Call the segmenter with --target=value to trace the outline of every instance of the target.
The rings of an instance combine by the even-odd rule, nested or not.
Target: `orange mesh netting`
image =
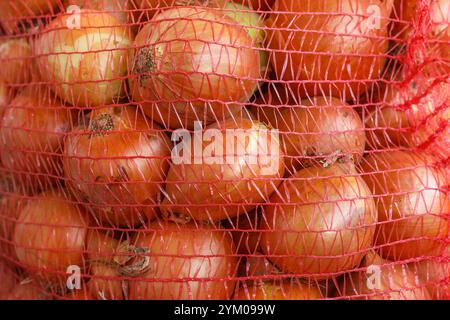
[[[450,299],[449,225],[450,83],[450,0],[30,0],[0,1],[0,272],[0,299],[285,299]]]

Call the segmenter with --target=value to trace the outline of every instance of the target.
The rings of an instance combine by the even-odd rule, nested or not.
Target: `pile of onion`
[[[66,190],[58,190],[54,189],[41,194],[29,200],[20,213],[15,228],[12,240],[15,246],[16,255],[21,266],[31,273],[37,276],[46,283],[57,284],[66,282],[66,271],[69,266],[76,265],[83,269],[88,220],[85,212],[77,205],[71,202]]]
[[[158,200],[169,166],[171,143],[161,128],[145,118],[141,109],[129,106],[96,109],[89,114],[89,120],[70,133],[65,142],[64,161],[64,171],[68,183],[82,200],[88,201],[100,223],[105,223],[117,227],[124,226],[131,227],[141,225],[155,216],[157,208]]]
[[[257,205],[267,202],[280,183],[284,173],[284,165],[278,133],[270,131],[264,124],[246,119],[240,119],[239,121],[229,120],[206,127],[205,134],[202,141],[197,142],[199,135],[194,134],[193,139],[187,143],[183,142],[176,145],[176,162],[171,165],[166,181],[165,198],[161,206],[162,213],[166,216],[177,221],[185,221],[190,219],[216,221],[234,217],[254,209]],[[191,137],[187,132],[187,138]]]
[[[375,231],[376,215],[376,208],[369,189],[352,164],[336,164],[326,167],[313,167],[300,170],[291,178],[283,183],[277,192],[271,198],[264,211],[264,218],[261,223],[262,231],[261,248],[269,260],[273,262],[282,272],[295,274],[300,277],[311,277],[317,279],[323,279],[349,271],[358,266],[367,251],[371,247]]]
[[[163,11],[153,18],[151,22],[145,25],[136,37],[135,44],[136,49],[133,61],[130,63],[132,75],[129,80],[133,98],[138,103],[142,103],[145,113],[154,120],[169,128],[194,128],[194,120],[207,123],[231,117],[242,108],[241,104],[247,101],[256,89],[260,75],[260,55],[246,29],[217,9],[192,7],[179,7]]]
[[[309,97],[322,95],[339,97],[341,100],[356,99],[366,90],[371,81],[378,79],[386,57],[385,54],[388,46],[387,27],[391,6],[391,1],[355,0],[341,0],[337,1],[319,0],[286,0],[276,1],[270,18],[267,23],[270,29],[266,45],[272,49],[273,67],[278,80],[292,81],[291,86],[298,88],[303,96]],[[379,10],[375,17],[370,15],[375,5]]]
[[[146,229],[137,233],[133,242],[134,246],[142,252],[136,264],[130,266],[129,295],[130,300],[155,300],[159,299],[166,300],[200,300],[204,299],[213,300],[220,300],[229,299],[234,292],[238,262],[234,255],[235,250],[230,235],[225,232],[206,225],[187,224],[181,225],[170,223],[151,223]]]
[[[63,176],[61,158],[64,136],[72,127],[73,117],[71,110],[62,106],[61,102],[43,86],[32,86],[27,88],[16,97],[5,111],[0,126],[0,156],[2,164],[15,178],[15,182],[24,186],[30,192],[34,193],[48,188]]]
[[[97,11],[81,10],[79,14],[80,29],[73,25],[74,21],[71,15],[63,14],[56,17],[41,33],[35,44],[35,51],[40,74],[45,82],[65,101],[73,105],[84,107],[90,107],[108,104],[119,101],[120,97],[124,95],[125,83],[123,77],[127,75],[127,60],[131,51],[132,39],[129,28],[111,15]]]
[[[433,165],[435,160],[429,155],[412,151],[400,151],[391,150],[368,154],[361,164],[362,176],[373,193],[378,213],[377,233],[374,240],[379,247],[381,257],[397,261],[418,257],[428,256],[443,245],[443,240],[448,236],[449,222],[446,216],[450,210],[450,199],[443,188],[446,184],[446,179],[443,171]]]

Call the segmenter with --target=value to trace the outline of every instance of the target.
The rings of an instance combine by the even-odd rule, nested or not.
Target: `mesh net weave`
[[[450,200],[449,196],[450,110],[450,0],[0,0],[0,299],[214,299],[263,300],[350,299],[450,299]]]

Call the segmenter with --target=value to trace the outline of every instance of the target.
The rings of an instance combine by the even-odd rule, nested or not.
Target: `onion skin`
[[[0,81],[0,119],[2,118],[5,111],[8,106],[11,99],[11,91],[6,85],[6,84]]]
[[[7,34],[13,34],[19,32],[23,23],[29,21],[36,16],[49,14],[54,14],[60,0],[21,0],[19,1],[0,1],[0,12],[2,12],[2,20],[0,23]]]
[[[218,129],[224,134],[223,143],[223,149],[222,164],[206,162],[206,158],[202,158],[202,164],[195,164],[193,154],[190,163],[172,164],[166,180],[166,198],[162,201],[161,212],[167,217],[177,217],[187,219],[217,221],[234,217],[254,209],[258,204],[265,203],[281,182],[284,172],[284,163],[277,133],[273,136],[269,133],[264,136],[258,132],[267,132],[268,128],[264,124],[241,118],[239,121],[230,120],[209,126],[205,129]],[[224,130],[248,130],[248,139],[245,143],[245,148],[243,152],[237,151],[244,146],[241,138],[228,138]],[[208,155],[206,150],[211,143],[206,141],[202,145],[202,154]],[[249,161],[248,155],[256,156],[255,163]],[[233,161],[228,161],[227,156],[237,156]],[[227,144],[233,145],[233,150],[227,150]],[[263,155],[261,148],[268,146]],[[270,163],[266,163],[262,160],[269,160]]]
[[[122,280],[117,280],[107,279],[107,277],[116,278],[120,276],[119,273],[118,266],[113,263],[114,256],[118,253],[119,245],[119,241],[104,233],[97,230],[89,230],[87,237],[87,247],[88,257],[91,262],[90,269],[92,276],[86,286],[89,293],[92,297],[95,297],[99,300],[105,299],[108,300],[123,300]]]
[[[70,203],[64,191],[56,190],[51,190],[28,201],[26,206],[20,213],[13,235],[13,241],[18,260],[23,267],[43,280],[54,283],[65,283],[66,279],[65,275],[68,266],[76,265],[83,269],[84,258],[83,253],[85,248],[87,229],[87,219],[84,212],[78,207]],[[55,273],[62,272],[62,276]]]
[[[236,218],[235,221],[231,222],[230,231],[233,237],[233,241],[237,249],[237,253],[244,255],[255,254],[258,250],[261,236],[258,230],[259,221],[259,217],[256,213],[243,214]],[[241,230],[243,231],[236,231]]]
[[[252,49],[253,41],[244,28],[218,10],[208,8],[188,7],[180,7],[166,10],[154,17],[151,23],[145,25],[137,35],[134,44],[137,48],[132,63],[132,75],[129,80],[132,94],[135,101],[143,105],[145,113],[155,121],[173,129],[182,127],[192,129],[195,121],[201,121],[205,124],[228,118],[240,110],[242,104],[248,100],[255,90],[260,76],[260,59],[258,50]],[[188,21],[182,17],[189,17]]]
[[[51,296],[34,281],[30,279],[26,279],[17,285],[15,287],[10,293],[7,300],[52,300]]]
[[[327,168],[312,167],[298,171],[292,178],[284,182],[270,200],[270,204],[265,207],[261,245],[261,249],[274,264],[282,271],[286,273],[293,273],[302,277],[311,277],[319,280],[329,278],[334,273],[349,271],[359,264],[367,250],[371,247],[375,230],[376,214],[376,208],[369,189],[362,178],[358,176],[355,169],[348,165],[335,164]]]
[[[384,258],[396,261],[406,260],[411,258],[428,256],[442,245],[442,240],[447,236],[449,228],[449,221],[444,215],[450,212],[450,201],[442,189],[446,180],[443,172],[437,168],[433,167],[434,159],[425,154],[411,151],[390,151],[386,152],[370,153],[361,164],[361,172],[364,173],[363,177],[374,195],[378,213],[378,220],[377,233],[375,239],[376,244],[380,246],[380,254]]]
[[[352,107],[341,101],[335,98],[325,99],[322,97],[315,97],[311,100],[302,100],[300,106],[293,106],[290,108],[284,108],[275,115],[275,123],[271,124],[279,130],[282,138],[283,151],[286,155],[286,161],[288,168],[292,168],[294,172],[300,168],[318,164],[319,161],[323,161],[330,157],[343,158],[350,158],[357,162],[362,158],[365,147],[365,137],[364,126],[358,114]]]
[[[238,260],[233,255],[235,251],[229,234],[215,229],[210,226],[198,226],[194,224],[178,225],[170,223],[163,224],[153,223],[148,226],[148,230],[138,233],[133,243],[137,247],[149,249],[150,254],[149,271],[129,281],[130,295],[130,300],[174,300],[228,300],[234,291]],[[187,282],[182,279],[193,279]]]
[[[420,286],[416,281],[415,275],[405,264],[394,264],[376,255],[371,258],[371,263],[363,262],[361,271],[345,274],[338,289],[338,295],[344,299],[359,300],[430,300],[431,297],[427,289]],[[380,270],[380,280],[378,284],[376,281],[376,270]],[[366,269],[371,265],[371,269]],[[370,285],[374,285],[373,289]]]
[[[32,59],[32,51],[28,42],[24,39],[12,39],[10,40],[0,40],[0,61],[2,61],[2,71],[0,74],[0,81],[10,85],[16,85],[28,83],[31,79]]]
[[[285,13],[273,13],[267,23],[271,29],[267,38],[267,46],[274,51],[272,63],[278,80],[291,81],[297,81],[292,87],[300,90],[302,97],[329,95],[346,100],[350,98],[356,99],[365,91],[372,80],[378,79],[385,60],[385,55],[388,45],[387,32],[388,10],[387,5],[379,1],[367,0],[341,0],[337,1],[319,0],[285,0],[275,2],[273,11],[277,11]],[[380,6],[381,14],[380,28],[372,28],[368,21],[367,15],[371,5],[376,3]],[[298,12],[313,14],[307,16]]]
[[[127,76],[127,59],[131,51],[130,47],[133,40],[128,27],[110,15],[97,11],[81,10],[79,14],[80,20],[80,29],[68,28],[72,25],[71,15],[59,15],[49,24],[36,41],[35,49],[39,70],[44,81],[48,82],[51,88],[60,96],[62,100],[80,107],[92,107],[117,102],[124,93],[125,80],[120,78]]]
[[[14,245],[11,241],[14,230],[15,225],[20,213],[25,206],[27,201],[26,197],[18,194],[7,194],[5,195],[1,195],[0,202],[0,252],[1,252],[11,259],[16,259],[15,254]],[[0,266],[1,268],[1,261]]]
[[[160,127],[147,120],[140,109],[129,107],[115,107],[94,110],[90,116],[89,123],[74,130],[66,140],[64,156],[64,170],[69,183],[80,197],[90,202],[97,218],[101,224],[131,227],[141,225],[147,220],[151,220],[156,214],[158,198],[169,167],[170,148],[171,143]]]
[[[249,284],[249,285],[244,284],[237,290],[234,296],[234,300],[317,300],[322,298],[322,294],[317,286],[313,284],[304,284],[298,281],[293,282],[285,281],[284,282],[278,281],[272,283],[266,282]]]
[[[46,190],[56,183],[63,176],[61,158],[64,136],[72,127],[73,117],[71,110],[62,106],[61,102],[51,94],[47,88],[34,86],[26,89],[13,100],[4,114],[0,127],[0,155],[2,164],[11,174],[14,178],[16,183],[20,183],[29,193],[36,193],[40,190]]]

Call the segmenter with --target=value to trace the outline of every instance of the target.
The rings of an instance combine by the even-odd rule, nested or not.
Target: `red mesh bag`
[[[0,299],[73,299],[77,300],[168,299],[252,300],[373,299],[450,299],[449,224],[450,83],[450,0],[435,0],[31,0],[1,1],[0,6],[0,249]]]

